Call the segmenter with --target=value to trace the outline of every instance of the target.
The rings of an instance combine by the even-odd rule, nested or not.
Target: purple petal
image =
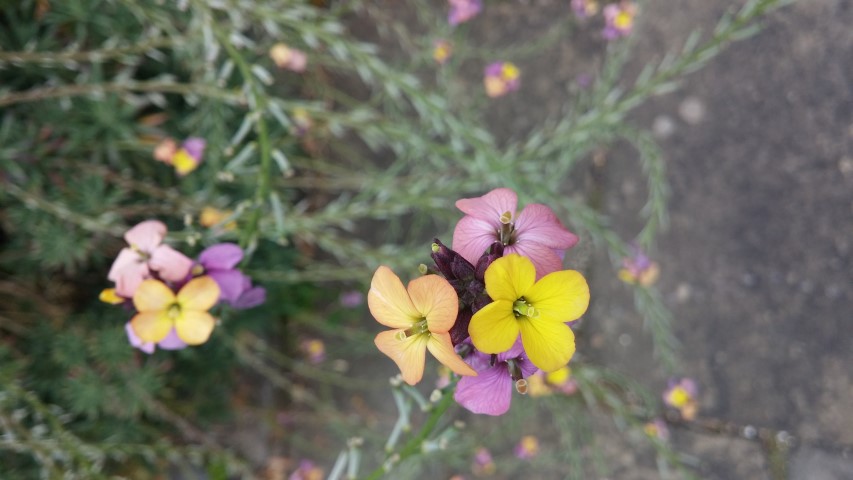
[[[473,265],[477,263],[486,250],[498,239],[499,221],[493,225],[486,221],[467,215],[465,215],[457,224],[454,230],[452,244],[452,249]]]
[[[454,395],[454,399],[465,408],[474,413],[497,416],[506,413],[510,406],[513,388],[513,382],[506,369],[505,364],[499,364],[494,367],[479,370],[476,377],[465,376],[459,381],[457,389]]]
[[[203,155],[206,146],[206,142],[203,138],[197,137],[190,137],[183,142],[182,147],[188,154],[196,160],[200,161]]]
[[[257,286],[243,292],[243,293],[232,306],[236,309],[247,309],[255,307],[262,304],[266,301],[266,290],[262,287]]]
[[[157,344],[161,349],[168,350],[178,350],[186,348],[187,344],[180,339],[177,334],[174,328],[173,328],[166,337]]]
[[[236,270],[214,270],[207,273],[217,284],[220,288],[220,300],[232,305],[241,295],[245,291],[244,280],[245,275]]]
[[[200,253],[199,261],[207,270],[229,270],[234,268],[243,259],[243,251],[238,245],[231,243],[222,243],[209,247]]]
[[[126,335],[131,346],[140,350],[150,355],[155,351],[155,344],[152,342],[143,342],[135,333],[130,322],[127,322],[125,326]]]

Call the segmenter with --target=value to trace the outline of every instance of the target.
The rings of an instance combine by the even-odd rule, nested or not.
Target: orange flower
[[[462,375],[476,376],[476,372],[455,353],[448,332],[455,322],[458,311],[458,299],[455,291],[445,278],[435,275],[428,275],[412,280],[406,288],[400,280],[388,267],[380,266],[374,274],[368,296],[368,305],[371,313],[378,322],[394,329],[379,333],[374,340],[377,348],[392,359],[399,366],[404,381],[413,386],[422,379],[425,362],[425,353],[428,349],[440,362],[456,373]]]
[[[190,345],[198,345],[206,342],[214,329],[216,319],[207,312],[219,300],[220,288],[210,276],[202,276],[192,280],[182,287],[177,295],[161,281],[153,279],[144,280],[136,290],[133,296],[133,304],[139,312],[130,322],[135,334],[144,342],[161,342],[173,328],[181,340]]]

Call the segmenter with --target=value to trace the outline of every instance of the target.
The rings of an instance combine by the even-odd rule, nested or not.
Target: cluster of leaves
[[[240,365],[256,370],[285,393],[294,388],[281,369],[300,373],[304,367],[256,340],[249,349],[241,331],[281,339],[291,318],[300,318],[321,293],[303,282],[364,279],[379,263],[407,269],[426,239],[450,228],[452,201],[501,185],[516,189],[524,202],[546,202],[577,231],[618,259],[627,253],[626,242],[590,204],[561,190],[579,162],[598,148],[623,140],[634,146],[650,187],[638,241],[649,249],[666,217],[664,163],[652,137],[626,123],[626,115],[650,96],[670,91],[680,76],[700,68],[727,44],[753,32],[753,21],[784,0],[753,0],[722,22],[704,44],[695,34],[679,53],[647,68],[633,82],[621,77],[630,42],[612,47],[595,86],[572,100],[573,107],[523,137],[498,140],[484,125],[482,106],[454,87],[465,61],[482,57],[482,48],[464,43],[464,29],[448,31],[443,12],[418,1],[405,3],[432,33],[422,38],[372,2],[350,1],[322,8],[293,0],[182,0],[174,2],[139,2],[132,0],[25,0],[0,3],[0,343],[2,381],[0,464],[25,479],[37,468],[46,479],[60,472],[83,479],[110,474],[138,475],[109,462],[128,458],[160,468],[185,457],[218,471],[245,472],[242,464],[185,420],[208,421],[226,411],[232,371]],[[128,348],[122,330],[123,312],[97,305],[95,298],[127,227],[146,217],[165,221],[187,252],[218,241],[235,241],[248,250],[247,271],[269,289],[270,306],[224,321],[220,336],[205,347],[147,358]],[[154,145],[163,137],[204,137],[208,147],[202,167],[184,178],[151,158]],[[649,324],[660,357],[669,368],[676,364],[669,315],[654,290],[637,289],[637,307]],[[405,51],[392,61],[382,57],[374,44],[354,38],[342,19],[352,15],[367,19]],[[303,75],[276,71],[267,51],[279,41],[309,52],[309,68]],[[431,38],[448,37],[460,47],[434,80],[417,77],[428,61]],[[547,46],[573,27],[567,18],[528,45],[505,53],[508,59]],[[197,220],[204,206],[227,210],[237,228],[202,227]],[[627,408],[601,386],[609,410],[629,416]],[[326,371],[302,373],[345,386],[346,379]],[[199,451],[182,450],[163,438],[203,445]],[[332,335],[347,331],[322,322],[312,327]],[[308,132],[298,132],[300,114],[312,119]],[[589,380],[591,393],[603,381]]]

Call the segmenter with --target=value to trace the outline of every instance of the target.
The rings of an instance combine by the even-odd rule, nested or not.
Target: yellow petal
[[[216,282],[209,276],[201,276],[193,279],[184,286],[179,292],[177,296],[177,301],[183,310],[195,311],[199,311],[203,312],[208,310],[218,301],[220,294],[220,288]]]
[[[445,333],[454,325],[459,310],[457,293],[445,278],[435,275],[426,275],[411,281],[408,286],[408,293],[415,308],[421,315],[427,319],[427,324],[430,331],[436,333]]]
[[[473,376],[477,376],[476,370],[474,370],[457,355],[453,347],[449,333],[431,334],[427,347],[434,357],[454,372],[460,375]]]
[[[142,282],[133,294],[133,302],[136,309],[140,312],[157,312],[167,310],[176,300],[175,296],[171,289],[159,280],[147,279]]]
[[[380,266],[376,271],[371,282],[371,287],[368,293],[368,304],[370,312],[379,323],[392,328],[409,328],[412,324],[421,319],[421,314],[417,311],[400,279],[387,266]]]
[[[99,296],[99,300],[105,303],[113,304],[114,305],[124,303],[125,298],[121,297],[116,293],[116,289],[112,288],[108,288],[103,290],[102,290]]]
[[[215,318],[205,311],[184,310],[175,320],[174,324],[177,335],[183,341],[189,345],[197,345],[205,343],[211,335],[215,325]]]
[[[534,264],[527,258],[514,253],[495,260],[486,270],[485,277],[486,291],[493,300],[507,300],[513,302],[525,295],[528,290],[534,285],[536,274]]]
[[[199,161],[193,157],[184,149],[179,149],[172,158],[172,163],[179,175],[183,176],[195,170],[199,165]]]
[[[390,330],[379,333],[375,338],[374,342],[378,349],[393,360],[401,370],[403,380],[412,385],[418,383],[422,378],[424,370],[426,349],[429,336],[421,334],[401,339],[402,330]]]
[[[590,295],[587,283],[583,276],[577,271],[566,270],[551,273],[542,278],[526,293],[525,298],[540,314],[539,320],[566,322],[575,320],[585,313],[589,304]]]
[[[528,319],[523,317],[517,322],[521,332],[522,343],[525,351],[531,362],[546,373],[554,371],[566,365],[573,356],[575,348],[574,334],[568,326],[561,322],[545,321],[538,319]]]
[[[173,322],[166,311],[155,311],[151,312],[140,312],[131,319],[131,326],[135,334],[144,342],[158,342],[164,339],[168,334],[173,326]]]
[[[469,334],[474,345],[480,352],[491,354],[501,353],[509,349],[519,336],[519,326],[512,309],[512,302],[505,300],[498,300],[485,306],[474,314],[469,325]]]

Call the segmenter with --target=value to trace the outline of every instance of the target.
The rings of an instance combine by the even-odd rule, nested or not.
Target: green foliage
[[[577,168],[594,151],[620,140],[633,146],[649,187],[640,230],[630,236],[650,250],[666,218],[665,162],[652,137],[626,123],[627,115],[650,97],[671,91],[680,77],[702,67],[725,46],[755,32],[755,20],[785,0],[753,0],[721,22],[708,38],[692,35],[680,51],[645,69],[633,82],[622,75],[631,44],[611,47],[594,88],[563,100],[574,106],[519,138],[498,138],[488,130],[482,99],[461,87],[466,63],[490,58],[492,46],[465,43],[463,29],[448,30],[442,13],[423,2],[406,2],[423,24],[413,28],[370,2],[348,1],[323,9],[302,2],[214,0],[143,2],[131,0],[0,1],[0,329],[0,460],[5,478],[143,478],[176,466],[203,466],[211,478],[251,477],[251,470],[215,438],[193,425],[227,421],[246,370],[279,389],[285,402],[308,403],[312,413],[327,419],[335,412],[317,400],[329,397],[328,386],[357,389],[346,374],[297,361],[295,330],[321,335],[360,356],[371,346],[367,335],[330,307],[338,292],[321,281],[364,282],[379,263],[409,272],[426,257],[428,242],[437,232],[446,238],[454,218],[453,201],[502,185],[517,189],[523,202],[549,203],[577,231],[616,260],[627,254],[627,239],[591,204],[563,189]],[[123,328],[129,313],[96,303],[128,226],[155,217],[170,225],[170,242],[188,255],[216,242],[235,241],[247,249],[246,272],[266,286],[270,302],[249,312],[218,311],[221,324],[211,341],[201,347],[147,356],[128,347]],[[654,403],[640,386],[591,367],[579,375],[588,396],[569,407],[576,412],[601,406],[626,429],[653,413]],[[667,371],[677,365],[671,318],[654,288],[636,290],[635,299]],[[206,138],[205,163],[184,178],[151,156],[161,138]],[[426,429],[399,442],[400,451],[364,459],[379,477],[383,466],[415,455],[434,431],[443,436],[453,430],[429,416]],[[580,446],[594,445],[594,433],[577,415],[563,419],[565,462],[583,463]],[[344,18],[366,17],[402,51],[394,59],[349,33]],[[308,51],[310,69],[303,75],[275,70],[267,52],[276,41]],[[457,47],[452,61],[432,78],[419,74],[428,66],[430,38],[450,37]],[[545,48],[574,26],[559,21],[531,42],[504,51],[509,60]],[[200,225],[200,212],[208,206],[230,211],[229,218],[214,228]],[[359,445],[353,443],[339,456],[341,473],[358,467]],[[654,445],[660,456],[673,464],[680,461],[666,445]],[[306,114],[313,124],[304,133],[297,122]],[[646,395],[639,409],[625,398]],[[347,430],[346,417],[329,429]],[[591,456],[600,475],[602,461]]]

